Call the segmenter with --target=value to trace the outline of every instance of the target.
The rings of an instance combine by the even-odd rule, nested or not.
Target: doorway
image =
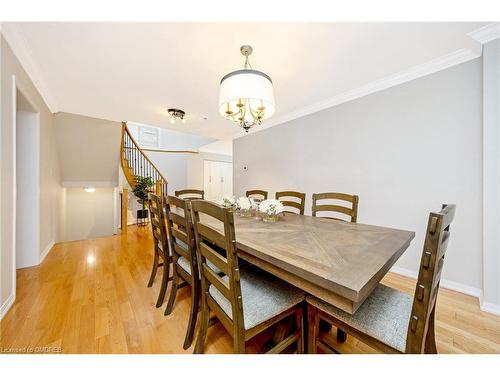
[[[39,166],[40,158],[40,117],[38,112],[20,90],[16,88],[15,139],[15,239],[15,268],[17,269],[39,265],[40,255],[40,194],[39,190],[40,178]]]
[[[224,196],[231,197],[233,194],[233,178],[232,163],[220,161],[204,160],[204,183],[205,199],[210,200],[219,200]]]

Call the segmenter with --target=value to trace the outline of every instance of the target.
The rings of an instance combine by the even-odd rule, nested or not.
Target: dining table
[[[408,247],[416,234],[411,231],[391,228],[295,214],[285,213],[275,222],[267,222],[251,217],[234,216],[237,253],[238,257],[286,281],[307,293],[323,300],[353,315]],[[212,217],[201,214],[200,221],[218,231],[223,233],[223,223]]]

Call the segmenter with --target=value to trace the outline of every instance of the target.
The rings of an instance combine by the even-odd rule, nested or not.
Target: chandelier
[[[186,122],[185,115],[187,114],[182,110],[174,108],[169,108],[167,111],[171,117],[170,120],[171,125],[176,123],[176,119],[178,119],[183,123],[185,124]]]
[[[266,74],[260,71],[253,69],[249,61],[249,57],[253,50],[251,46],[247,45],[240,46],[240,51],[245,58],[244,69],[234,71],[227,74],[223,77],[220,84],[219,103],[219,113],[225,118],[236,122],[247,132],[255,125],[260,125],[264,119],[271,117],[275,111],[274,91],[271,78]]]

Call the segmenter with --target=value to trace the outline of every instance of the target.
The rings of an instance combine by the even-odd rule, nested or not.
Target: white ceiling
[[[269,74],[274,81],[277,111],[273,118],[269,119],[268,126],[389,86],[479,55],[477,43],[467,34],[487,24],[485,23],[237,23],[16,23],[3,25],[3,31],[25,67],[53,111],[63,111],[116,121],[129,120],[219,138],[233,138],[243,134],[243,129],[220,117],[217,110],[219,81],[225,73],[242,67],[243,59],[239,52],[240,44],[251,44],[255,49],[250,61],[254,67]],[[187,111],[188,124],[170,125],[166,111],[171,106]]]

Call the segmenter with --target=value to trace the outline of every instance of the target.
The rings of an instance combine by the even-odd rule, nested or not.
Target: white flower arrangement
[[[221,205],[226,208],[229,208],[234,206],[235,204],[235,198],[233,197],[229,197],[223,196],[225,197],[222,197],[220,204]]]
[[[259,206],[259,211],[268,215],[277,215],[283,212],[284,211],[284,207],[282,203],[278,200],[274,199],[269,199],[262,201]]]
[[[252,203],[250,199],[246,197],[239,197],[236,203],[237,207],[241,210],[248,210],[252,207]]]

